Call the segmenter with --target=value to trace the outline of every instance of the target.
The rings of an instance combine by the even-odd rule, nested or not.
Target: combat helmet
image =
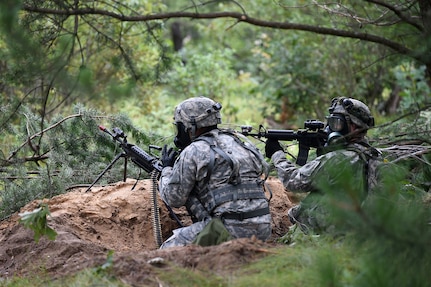
[[[180,103],[175,109],[174,115],[174,119],[175,123],[182,123],[187,131],[191,131],[193,136],[197,128],[208,127],[214,126],[221,123],[221,116],[220,111],[222,107],[220,103],[214,101],[206,97],[201,96],[188,99]]]
[[[371,114],[370,109],[362,102],[352,98],[348,98],[342,97],[340,98],[336,98],[332,100],[332,103],[329,109],[329,114],[341,114],[343,115],[352,122],[358,126],[364,129],[368,129],[374,126],[374,118]]]

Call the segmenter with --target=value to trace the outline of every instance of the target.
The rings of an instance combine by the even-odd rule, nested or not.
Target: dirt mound
[[[126,282],[134,284],[152,281],[151,271],[154,264],[162,264],[173,263],[185,267],[220,270],[242,261],[247,262],[265,254],[266,246],[274,244],[274,239],[286,233],[290,224],[287,218],[287,210],[292,206],[292,202],[279,181],[271,177],[267,182],[272,192],[271,211],[273,218],[273,236],[266,243],[253,239],[240,239],[230,241],[218,246],[207,247],[191,246],[161,250],[157,249],[151,213],[152,205],[152,182],[148,180],[137,181],[132,179],[103,187],[93,187],[91,191],[85,192],[85,187],[42,201],[48,204],[51,215],[48,219],[48,225],[58,233],[57,238],[52,242],[43,236],[37,244],[34,240],[34,233],[19,223],[20,216],[16,214],[0,223],[0,273],[2,277],[30,275],[41,271],[55,278],[74,273],[87,267],[99,266],[106,262],[109,250],[114,251],[114,272]],[[169,237],[173,229],[178,228],[178,224],[170,215],[163,203],[158,199],[163,240]],[[191,223],[185,209],[174,209],[175,213],[185,226]],[[27,204],[20,212],[31,211],[38,207],[41,201]]]

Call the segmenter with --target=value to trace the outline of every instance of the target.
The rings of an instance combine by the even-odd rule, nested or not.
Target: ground
[[[132,179],[106,186],[94,187],[86,193],[86,188],[77,188],[67,193],[42,201],[48,204],[51,213],[48,219],[48,225],[58,233],[57,238],[53,241],[43,237],[36,244],[33,231],[24,227],[19,221],[20,217],[18,213],[0,223],[0,277],[27,276],[40,272],[56,278],[71,274],[88,267],[100,266],[106,262],[109,250],[113,251],[113,269],[117,278],[132,285],[146,284],[155,282],[152,270],[158,266],[170,263],[183,267],[188,267],[217,270],[226,269],[241,262],[246,263],[265,255],[267,249],[277,244],[276,239],[286,233],[290,224],[287,218],[287,211],[294,203],[295,199],[292,194],[285,191],[278,179],[269,177],[267,184],[272,194],[270,205],[273,222],[272,237],[266,243],[255,239],[236,239],[213,247],[190,246],[158,250],[152,219],[152,203],[153,185],[151,180],[137,180]],[[168,238],[172,230],[178,227],[177,222],[171,218],[167,209],[157,196],[162,234],[162,240]],[[191,222],[184,209],[173,209],[185,226]],[[20,212],[31,211],[38,207],[41,201],[34,201],[23,208]],[[267,197],[271,194],[268,190]]]

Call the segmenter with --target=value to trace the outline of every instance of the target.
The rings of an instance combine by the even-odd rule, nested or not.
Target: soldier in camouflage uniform
[[[303,192],[308,193],[301,203],[288,211],[289,219],[293,224],[297,223],[304,232],[320,233],[328,229],[329,225],[325,221],[325,209],[321,206],[323,194],[317,185],[318,179],[323,180],[323,184],[333,186],[334,181],[338,180],[330,170],[336,167],[340,169],[347,166],[356,172],[357,184],[355,189],[360,191],[359,201],[363,201],[368,193],[376,186],[377,166],[381,159],[380,153],[374,148],[370,146],[366,138],[367,130],[374,126],[374,120],[368,107],[360,101],[352,98],[335,98],[332,102],[327,119],[327,125],[326,130],[328,134],[327,148],[329,151],[304,165],[299,167],[287,160],[282,148],[277,140],[268,139],[265,146],[266,156],[271,159],[278,172],[278,176],[287,190],[294,192]]]
[[[197,97],[186,100],[178,105],[175,109],[174,119],[178,132],[174,142],[181,152],[176,161],[174,150],[165,146],[162,151],[162,162],[164,167],[162,171],[159,186],[161,198],[169,205],[173,207],[185,206],[195,222],[191,225],[174,230],[174,234],[163,243],[161,249],[173,246],[184,246],[193,242],[202,229],[214,218],[220,218],[232,238],[240,238],[256,236],[259,240],[267,240],[271,234],[271,216],[269,210],[269,203],[264,193],[263,185],[268,166],[262,154],[251,143],[242,141],[234,132],[217,128],[217,124],[221,123],[220,104],[206,97]]]

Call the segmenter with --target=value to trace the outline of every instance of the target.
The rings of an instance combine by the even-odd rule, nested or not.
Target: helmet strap
[[[196,137],[197,125],[195,117],[192,117],[190,121],[191,125],[191,131],[190,129],[191,134],[191,138],[193,141]]]

